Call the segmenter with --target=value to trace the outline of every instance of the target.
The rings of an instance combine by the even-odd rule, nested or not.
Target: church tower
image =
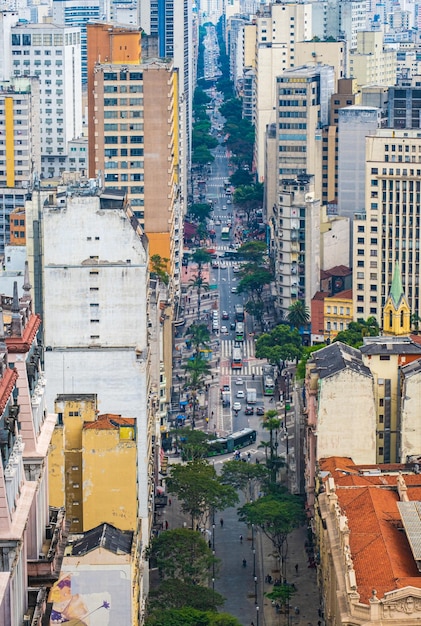
[[[401,273],[398,262],[396,263],[389,295],[386,301],[383,311],[383,331],[384,335],[400,336],[405,335],[409,335],[411,330],[411,313],[407,299],[403,289]]]

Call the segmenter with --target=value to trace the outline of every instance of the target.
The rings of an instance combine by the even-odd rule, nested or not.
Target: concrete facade
[[[397,64],[396,57],[396,50],[383,44],[383,33],[380,31],[361,31],[357,33],[357,43],[356,48],[351,50],[349,56],[349,71],[351,76],[356,79],[359,87],[370,84],[391,86],[395,85],[396,81]]]

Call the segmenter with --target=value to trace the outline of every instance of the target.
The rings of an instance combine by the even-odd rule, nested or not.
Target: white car
[[[236,393],[236,397],[239,398],[243,398],[245,397],[244,392],[243,390],[238,390]]]
[[[221,262],[219,266],[221,270],[222,269],[227,269],[227,265],[223,262]]]
[[[220,329],[221,334],[228,334],[228,330],[226,326],[224,325],[222,326],[221,327],[221,331]]]
[[[240,272],[240,268],[237,266],[233,266],[233,273],[238,273]]]
[[[235,384],[238,386],[240,386],[244,384],[244,382],[242,378],[238,378],[235,380]]]
[[[223,205],[222,208],[223,211],[227,210],[227,206],[225,205]]]
[[[231,289],[231,293],[237,293],[237,287],[235,286],[234,285]]]
[[[234,402],[233,406],[233,410],[236,411],[236,412],[241,410],[241,403],[239,402]]]

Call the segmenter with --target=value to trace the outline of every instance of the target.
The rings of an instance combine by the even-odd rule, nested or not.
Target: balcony
[[[49,507],[50,519],[50,523],[46,528],[45,540],[42,548],[42,552],[37,560],[28,560],[27,564],[28,578],[29,585],[34,586],[52,583],[58,580],[69,530],[70,523],[66,521],[65,512],[65,508],[59,508]]]

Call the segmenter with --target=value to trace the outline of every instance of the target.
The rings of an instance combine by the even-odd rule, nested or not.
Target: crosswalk
[[[261,375],[262,371],[262,366],[260,361],[255,357],[254,346],[254,341],[251,339],[246,339],[242,344],[243,365],[241,370],[232,370],[231,365],[231,357],[234,346],[237,345],[235,341],[230,339],[223,339],[220,346],[221,352],[221,375],[237,374],[242,376]]]

